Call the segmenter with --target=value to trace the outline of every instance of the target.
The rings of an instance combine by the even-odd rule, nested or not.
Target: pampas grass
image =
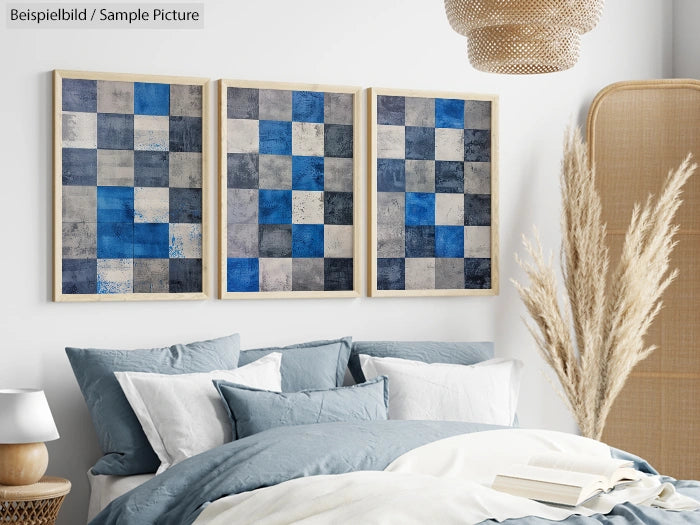
[[[558,279],[551,255],[546,259],[536,230],[533,241],[523,236],[523,244],[531,262],[524,261],[516,255],[516,260],[528,276],[529,286],[513,281],[532,319],[528,327],[544,360],[553,368],[563,389],[560,393],[570,408],[584,436],[600,439],[609,411],[635,365],[653,352],[655,347],[645,345],[644,336],[662,306],[661,295],[677,275],[677,270],[669,271],[669,262],[678,226],[671,223],[681,202],[682,187],[696,168],[689,155],[675,171],[670,171],[660,194],[656,200],[650,195],[644,203],[635,205],[624,242],[620,259],[610,275],[610,260],[606,242],[607,229],[601,218],[601,202],[595,187],[595,173],[590,163],[579,129],[566,133],[561,179],[562,229],[561,266],[564,286],[562,307],[559,300]]]

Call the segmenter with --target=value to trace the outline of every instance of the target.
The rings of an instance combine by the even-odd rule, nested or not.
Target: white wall
[[[697,23],[700,18],[700,3],[696,0],[675,0],[673,11],[673,76],[677,78],[689,78],[700,79],[700,44],[698,38]]]
[[[558,177],[563,131],[568,122],[584,123],[588,106],[599,89],[617,80],[654,78],[671,76],[672,6],[665,0],[615,0],[608,3],[598,28],[583,37],[582,58],[574,69],[557,74],[519,77],[478,73],[467,63],[465,41],[448,27],[440,0],[357,0],[350,2],[319,0],[276,1],[206,0],[205,30],[187,31],[147,30],[46,30],[0,29],[1,174],[0,213],[4,248],[0,260],[3,299],[0,305],[0,336],[2,340],[0,387],[43,387],[47,392],[62,438],[49,444],[51,459],[48,473],[70,478],[74,488],[61,513],[61,525],[84,522],[87,503],[86,471],[100,454],[88,414],[63,350],[66,345],[123,348],[158,346],[241,332],[244,348],[350,335],[358,339],[495,340],[498,355],[519,357],[527,364],[519,411],[523,426],[575,431],[571,417],[541,373],[546,370],[520,318],[526,313],[508,279],[523,276],[512,260],[522,234],[537,224],[546,247],[559,250],[559,198]],[[51,69],[85,70],[271,80],[494,93],[500,95],[500,193],[501,295],[491,298],[372,299],[172,302],[150,303],[67,304],[51,302],[51,210],[52,206]],[[364,211],[365,173],[359,198]],[[216,196],[212,191],[208,201],[214,210]]]

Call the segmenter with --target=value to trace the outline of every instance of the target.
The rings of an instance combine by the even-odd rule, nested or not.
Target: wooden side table
[[[66,495],[70,492],[71,482],[62,478],[45,476],[38,482],[32,485],[14,486],[0,485],[0,524],[9,523],[17,525],[53,525]]]

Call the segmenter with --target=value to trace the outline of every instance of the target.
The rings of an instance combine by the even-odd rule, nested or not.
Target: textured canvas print
[[[371,193],[372,205],[370,294],[378,296],[415,295],[484,295],[497,293],[496,212],[496,97],[412,92],[397,90],[371,89],[369,95],[371,114]]]
[[[355,296],[357,282],[355,208],[357,121],[357,88],[229,81],[223,80],[221,84],[221,192],[222,196],[221,229],[221,297],[226,298],[256,297]]]
[[[203,206],[206,79],[99,74],[56,71],[55,76],[55,300],[148,299],[204,298],[205,294],[203,234],[205,213]]]

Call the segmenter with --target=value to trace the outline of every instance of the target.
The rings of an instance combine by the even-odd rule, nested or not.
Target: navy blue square
[[[98,223],[104,222],[123,223],[131,223],[134,219],[134,187],[105,186],[97,186],[97,219]]]
[[[327,157],[352,158],[353,154],[353,125],[331,124],[324,124],[324,155]]]
[[[93,294],[97,293],[97,263],[96,259],[62,259],[62,294]]]
[[[315,191],[323,191],[324,187],[324,158],[311,156],[292,156],[292,189],[296,190]]]
[[[134,82],[134,113],[140,115],[167,116],[170,112],[170,84],[148,83]]]
[[[435,189],[436,193],[464,193],[464,162],[452,161],[435,161]]]
[[[203,291],[202,274],[202,259],[196,259],[178,258],[169,260],[169,293],[195,293]]]
[[[405,258],[377,258],[377,290],[405,290]]]
[[[202,192],[201,188],[169,188],[169,223],[202,223]]]
[[[134,235],[133,258],[169,258],[169,224],[165,223],[134,223]]]
[[[352,192],[340,192],[326,191],[324,194],[324,224],[333,225],[353,225],[353,196]]]
[[[464,129],[465,100],[456,99],[447,99],[437,98],[435,101],[435,128],[449,128]]]
[[[428,193],[406,192],[405,197],[405,224],[408,226],[435,225],[435,193]]]
[[[461,226],[441,226],[435,226],[435,256],[443,258],[464,258],[464,228]]]
[[[259,123],[259,154],[292,155],[292,123],[285,121],[275,121],[261,120]]]
[[[227,118],[232,119],[259,119],[259,90],[255,88],[247,88],[229,87],[227,90]]]
[[[259,291],[259,260],[256,258],[227,258],[227,292],[255,292]]]
[[[413,160],[434,160],[435,156],[435,128],[429,127],[406,126],[405,131],[405,158]]]
[[[227,153],[227,187],[241,189],[258,189],[259,185],[259,155],[251,153]]]
[[[405,226],[405,254],[407,258],[412,257],[435,257],[435,226]]]
[[[464,194],[464,222],[465,226],[489,226],[491,223],[491,195],[487,194]]]
[[[259,224],[291,224],[292,220],[292,190],[270,190],[264,189],[259,191],[258,202],[258,220]]]
[[[260,257],[281,258],[288,258],[292,256],[292,224],[260,224],[258,228],[258,248]]]
[[[377,123],[380,125],[405,125],[405,97],[399,96],[377,95]]]
[[[134,150],[134,116],[129,114],[97,113],[97,145],[98,149],[128,150]]]
[[[202,121],[201,117],[180,116],[171,116],[169,120],[169,151],[174,152],[202,152]]]
[[[77,79],[72,79],[64,78],[62,81],[62,111],[84,112],[95,113],[97,110],[97,81],[93,80]]]
[[[62,185],[96,186],[97,182],[97,150],[93,149],[62,148]]]
[[[324,225],[320,224],[292,224],[292,257],[297,258],[319,258],[324,256]]]
[[[97,227],[97,259],[129,259],[133,258],[133,222],[129,223],[105,222],[98,222]]]
[[[140,151],[134,151],[134,186],[139,187],[169,187],[169,153],[160,151]]]
[[[324,258],[324,291],[349,291],[353,290],[353,260],[350,258]]]
[[[491,259],[481,258],[466,258],[464,262],[465,289],[491,289]]]
[[[405,192],[405,161],[402,159],[385,159],[379,158],[377,161],[377,191],[384,192]]]
[[[324,122],[324,92],[302,91],[293,91],[292,96],[292,121],[320,123]]]
[[[464,145],[465,147],[465,155],[464,160],[467,162],[489,162],[491,159],[491,130],[465,129]]]

